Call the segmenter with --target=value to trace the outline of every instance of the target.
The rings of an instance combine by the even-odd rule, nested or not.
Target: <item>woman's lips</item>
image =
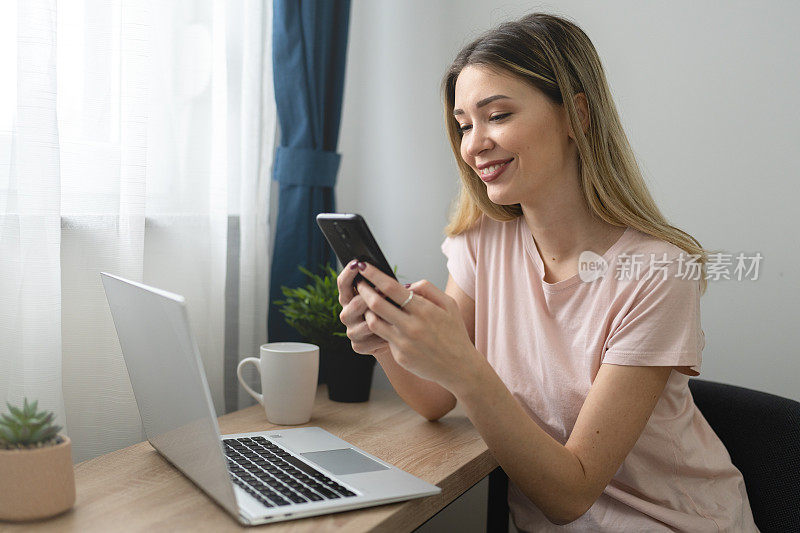
[[[504,163],[497,169],[493,172],[488,174],[483,174],[478,172],[479,177],[486,183],[496,180],[504,171],[510,162],[511,163],[513,160],[513,158]]]

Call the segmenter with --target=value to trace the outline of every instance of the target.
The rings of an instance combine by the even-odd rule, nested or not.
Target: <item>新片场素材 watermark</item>
[[[632,254],[622,253],[617,255],[613,271],[615,279],[632,281],[660,276],[665,279],[670,276],[686,280],[700,280],[703,276],[702,265],[699,261],[701,255],[682,253],[670,259],[665,251],[660,257],[656,254]],[[736,254],[719,252],[708,254],[704,279],[713,281],[726,280],[743,280],[756,281],[759,276],[759,270],[763,257],[759,252],[748,256],[743,252]],[[591,251],[585,251],[580,254],[578,262],[578,275],[583,282],[590,282],[603,277],[609,272],[610,265],[606,259]]]

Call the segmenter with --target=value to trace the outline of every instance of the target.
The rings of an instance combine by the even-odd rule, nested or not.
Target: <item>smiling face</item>
[[[567,116],[563,106],[554,103],[542,92],[522,79],[504,72],[477,65],[471,65],[464,68],[459,75],[455,87],[454,115],[462,131],[460,150],[461,157],[486,184],[489,200],[500,205],[524,204],[535,205],[540,199],[550,197],[560,187],[567,185],[574,187],[577,183],[565,181],[578,175],[578,162],[577,147],[572,139]]]

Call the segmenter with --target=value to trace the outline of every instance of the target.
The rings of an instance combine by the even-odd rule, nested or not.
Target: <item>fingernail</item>
[[[406,288],[410,288],[411,284],[409,283],[405,283],[407,284],[404,284],[405,289]]]
[[[353,261],[349,266],[350,269],[352,270],[357,268],[358,263],[357,261]]]
[[[357,262],[357,268],[361,271],[363,272],[366,268],[367,267],[366,263],[362,262]]]

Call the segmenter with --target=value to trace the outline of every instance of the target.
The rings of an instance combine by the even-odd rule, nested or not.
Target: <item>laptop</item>
[[[349,510],[438,494],[441,490],[317,427],[289,428],[278,430],[220,435],[212,400],[195,339],[191,332],[184,297],[102,272],[102,279],[147,439],[157,451],[243,525],[254,525]]]

